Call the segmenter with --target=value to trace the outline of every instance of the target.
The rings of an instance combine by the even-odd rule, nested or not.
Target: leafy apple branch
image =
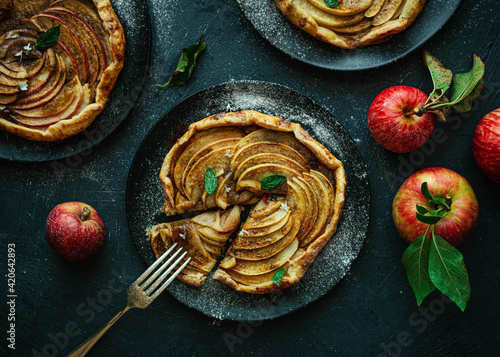
[[[484,64],[476,54],[473,54],[473,64],[471,70],[465,73],[453,75],[452,71],[444,67],[440,61],[426,50],[424,50],[424,61],[431,75],[434,87],[425,104],[421,107],[414,108],[414,114],[420,116],[427,112],[431,112],[435,114],[440,121],[446,122],[446,116],[450,114],[452,109],[458,112],[467,112],[471,109],[472,103],[480,94],[483,88],[483,79],[485,68]],[[451,89],[449,98],[445,95]]]
[[[468,275],[462,255],[458,250],[442,238],[435,234],[435,226],[450,210],[452,203],[449,195],[445,198],[435,197],[429,190],[425,181],[421,186],[421,192],[428,201],[427,206],[416,205],[416,217],[419,221],[428,225],[425,234],[418,237],[410,244],[403,255],[402,260],[406,270],[408,279],[417,300],[419,307],[426,296],[437,288],[455,302],[463,312],[470,297],[470,285]]]

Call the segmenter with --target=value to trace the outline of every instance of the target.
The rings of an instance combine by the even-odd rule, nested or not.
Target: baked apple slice
[[[260,164],[277,164],[281,165],[286,166],[298,172],[305,172],[309,170],[298,163],[294,160],[280,154],[270,153],[262,153],[250,157],[243,161],[238,167],[234,174],[234,178],[237,180],[243,172],[250,168]]]
[[[51,115],[57,114],[63,112],[68,106],[72,101],[77,92],[82,91],[82,87],[76,76],[72,81],[66,84],[58,95],[54,99],[47,103],[43,106],[30,109],[20,110],[22,109],[13,109],[13,112],[24,117],[37,118],[42,118]]]
[[[84,28],[97,53],[98,59],[99,70],[98,79],[107,66],[108,62],[105,48],[102,42],[94,28],[79,15],[72,11],[61,7],[52,7],[48,9],[47,8],[46,13],[57,15],[63,13],[74,18],[74,21]]]
[[[242,260],[236,260],[236,264],[231,270],[244,275],[258,275],[266,273],[276,269],[278,267],[280,267],[286,263],[294,254],[298,248],[298,239],[293,239],[291,243],[285,248],[275,255],[269,258],[261,260],[256,261]]]
[[[109,37],[108,33],[104,27],[101,19],[97,13],[93,9],[79,1],[75,0],[60,0],[52,3],[49,9],[56,9],[58,10],[63,9],[76,15],[86,22],[94,31],[102,44],[106,55],[107,62],[111,62],[112,58],[109,45]]]
[[[275,241],[264,241],[260,240],[261,247],[257,248],[253,245],[248,248],[250,249],[233,249],[232,253],[237,260],[241,260],[260,261],[271,257],[281,252],[294,240],[300,228],[300,219],[297,215],[293,215],[290,219],[291,223],[291,227],[286,234],[280,236],[276,235],[278,239]]]
[[[62,120],[68,119],[79,113],[84,108],[90,104],[90,94],[89,90],[85,88],[80,88],[82,89],[78,90],[68,106],[60,113],[43,117],[33,118],[35,117],[25,117],[19,114],[15,119],[15,120],[25,125],[30,126],[37,127],[50,125],[58,122]]]
[[[257,249],[267,246],[276,242],[286,235],[293,228],[294,222],[291,215],[288,215],[284,225],[280,228],[268,234],[257,236],[250,236],[245,233],[237,236],[232,245],[234,250]]]
[[[183,193],[183,176],[187,166],[192,157],[204,147],[212,142],[227,138],[242,138],[243,134],[239,131],[235,129],[227,129],[221,128],[198,137],[193,139],[178,158],[175,164],[173,173],[174,181],[178,189]]]
[[[88,73],[87,81],[91,87],[98,79],[100,71],[98,54],[93,42],[90,34],[83,25],[78,22],[76,18],[65,12],[46,11],[41,15],[45,15],[57,20],[62,24],[70,29],[75,37],[78,39],[83,47],[83,51],[87,57]]]
[[[59,94],[65,83],[66,77],[65,63],[60,57],[56,55],[57,63],[56,69],[53,72],[49,79],[45,84],[38,92],[30,94],[21,98],[17,101],[15,105],[11,106],[12,109],[20,109],[20,110],[36,108],[37,107],[46,104]]]
[[[89,76],[89,64],[86,52],[81,42],[72,29],[65,23],[63,21],[52,15],[44,14],[40,14],[33,17],[33,21],[43,29],[46,31],[53,27],[60,26],[60,36],[58,42],[63,49],[69,54],[76,64],[79,79],[82,84],[87,83]]]
[[[0,94],[0,105],[4,106],[12,103],[16,101],[19,96],[18,94]],[[1,108],[1,110],[4,110],[6,108]]]

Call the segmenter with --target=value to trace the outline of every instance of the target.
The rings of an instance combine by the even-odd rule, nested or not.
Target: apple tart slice
[[[188,256],[192,258],[190,262],[183,271],[177,278],[182,281],[190,285],[197,286],[201,286],[205,281],[208,274],[212,270],[226,243],[233,231],[236,230],[240,222],[240,216],[242,208],[239,206],[233,206],[230,210],[205,212],[192,218],[156,225],[147,229],[147,234],[150,239],[152,248],[158,258],[175,243],[182,247],[188,252]]]
[[[60,140],[74,135],[87,128],[106,105],[113,86],[123,66],[125,43],[123,30],[108,0],[11,0],[2,5],[0,21],[0,129],[31,140],[40,141],[51,141]],[[49,44],[45,43],[49,37]]]
[[[342,48],[351,49],[361,46],[376,44],[386,40],[410,26],[422,10],[426,0],[338,0],[338,6],[333,5],[328,6],[326,0],[274,0],[276,6],[283,15],[296,26],[314,36],[320,40]]]

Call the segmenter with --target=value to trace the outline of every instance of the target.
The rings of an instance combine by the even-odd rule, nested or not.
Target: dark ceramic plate
[[[156,259],[145,234],[146,227],[163,222],[183,218],[179,216],[166,218],[160,211],[163,200],[158,174],[163,160],[169,149],[166,144],[175,133],[184,132],[189,124],[216,113],[229,110],[251,109],[300,123],[308,133],[325,146],[344,163],[348,182],[345,206],[337,233],[333,236],[299,283],[292,287],[272,296],[266,296],[265,302],[257,303],[263,296],[238,292],[209,277],[201,290],[176,280],[168,289],[175,298],[190,307],[215,318],[233,320],[255,320],[270,319],[286,314],[303,307],[322,296],[338,283],[347,272],[360,250],[368,229],[370,197],[368,178],[364,163],[356,146],[348,133],[328,111],[303,94],[277,84],[253,81],[226,83],[205,89],[184,100],[167,113],[153,128],[144,140],[136,154],[129,173],[126,201],[127,217],[132,238],[141,257],[148,266]]]
[[[360,70],[378,67],[394,61],[404,56],[419,47],[435,34],[450,18],[460,4],[460,0],[431,0],[427,1],[422,12],[411,26],[385,43],[352,50],[342,49],[320,41],[292,24],[275,8],[273,0],[237,0],[244,14],[261,35],[274,46],[285,53],[299,60],[312,65],[328,69],[341,70]]]
[[[126,49],[124,66],[114,87],[107,107],[86,130],[79,134],[59,142],[34,142],[13,135],[0,132],[0,158],[16,161],[29,162],[37,162],[50,161],[72,156],[85,151],[98,144],[112,132],[127,117],[139,95],[148,70],[151,45],[151,30],[149,14],[146,0],[131,1],[125,0],[111,0],[114,9],[124,29],[126,40]]]

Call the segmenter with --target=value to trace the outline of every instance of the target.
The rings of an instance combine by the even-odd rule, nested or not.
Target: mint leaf
[[[468,276],[462,254],[454,247],[440,237],[433,234],[433,238],[429,254],[429,275],[432,282],[438,289],[456,303],[459,308],[464,311],[470,296],[470,285]]]
[[[42,34],[38,37],[37,42],[33,48],[39,47],[46,48],[51,47],[59,39],[60,35],[60,26],[62,25],[58,25],[51,28]]]
[[[435,224],[440,221],[442,217],[441,217],[438,212],[438,215],[424,215],[417,212],[416,215],[416,217],[419,221],[423,223],[432,225]]]
[[[470,111],[473,101],[478,98],[482,91],[484,84],[483,80],[482,78],[479,82],[469,95],[467,96],[461,101],[452,107],[456,110],[455,111],[464,113]]]
[[[205,189],[208,194],[210,194],[214,193],[218,185],[217,178],[216,174],[213,168],[210,167],[206,169],[205,176]]]
[[[424,59],[428,69],[430,71],[434,86],[434,91],[440,90],[442,94],[446,93],[450,86],[453,78],[453,74],[450,70],[445,68],[440,61],[426,50],[424,50]]]
[[[409,246],[404,253],[402,258],[402,262],[407,272],[408,280],[416,297],[418,306],[420,306],[425,297],[435,289],[435,287],[430,279],[428,269],[429,257],[429,253],[431,242],[423,235],[415,239]]]
[[[325,3],[328,7],[333,8],[338,7],[336,8],[341,8],[340,4],[339,4],[338,0],[324,0]]]
[[[472,93],[476,87],[483,77],[485,68],[484,64],[479,57],[473,54],[473,62],[472,69],[468,72],[460,74],[456,74],[453,79],[453,86],[450,99],[452,105],[454,106],[459,103]]]
[[[158,87],[164,87],[168,85],[185,85],[191,76],[192,72],[196,65],[196,60],[202,51],[206,48],[206,44],[204,40],[204,35],[202,34],[197,43],[191,45],[183,49],[175,71],[171,76],[168,82],[163,85],[157,84]]]
[[[280,283],[285,272],[285,268],[283,268],[275,272],[272,279],[275,285],[280,286]]]
[[[268,191],[277,186],[281,184],[286,181],[286,176],[282,175],[271,175],[266,177],[261,180],[261,189],[267,191]]]

